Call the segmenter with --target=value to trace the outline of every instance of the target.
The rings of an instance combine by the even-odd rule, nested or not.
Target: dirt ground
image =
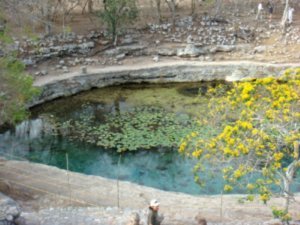
[[[258,41],[255,40],[250,43],[253,47],[258,46],[267,46],[271,48],[270,50],[251,55],[249,51],[236,51],[228,53],[220,52],[213,55],[211,60],[216,61],[245,60],[278,63],[298,63],[300,60],[300,44],[299,43],[285,41],[286,37],[280,32],[273,32],[269,37]],[[221,10],[220,16],[231,22],[232,18],[238,19],[240,26],[262,27],[268,29],[261,32],[270,31],[270,26],[278,27],[280,23],[284,6],[279,0],[274,0],[275,4],[275,9],[271,22],[268,18],[267,10],[265,9],[263,19],[259,21],[255,20],[257,3],[258,1],[254,0],[247,2],[242,1],[224,0]],[[158,24],[157,13],[154,5],[154,1],[149,1],[139,0],[137,5],[139,9],[139,17],[131,24],[125,26],[123,32],[130,33],[138,32],[139,36],[139,41],[144,42],[150,50],[154,52],[162,48],[174,48],[183,47],[186,43],[176,43],[164,40],[162,34],[149,32],[149,24]],[[77,8],[66,20],[64,26],[74,33],[81,35],[87,34],[91,31],[104,31],[106,28],[104,23],[97,17],[94,14],[82,13],[82,8]],[[209,1],[196,1],[195,13],[193,15],[194,27],[201,27],[201,18],[206,14],[214,16],[215,6]],[[186,0],[179,0],[176,18],[177,19],[191,16],[190,1]],[[153,56],[142,56],[140,57],[127,57],[120,63],[123,65],[131,65],[147,63],[153,63]],[[287,28],[290,30],[300,27],[300,2],[295,1],[291,1],[292,5],[295,9],[294,18],[294,22]],[[171,15],[169,10],[166,4],[162,4],[162,13],[163,23],[170,23]],[[12,23],[12,31],[14,35],[23,34],[30,24],[24,24],[20,27]],[[61,17],[57,16],[55,22],[53,22],[53,29],[54,33],[60,33],[63,29]],[[48,69],[55,65],[59,59],[53,59],[37,65],[41,69]],[[161,57],[161,61],[192,60],[198,60],[198,58],[180,58],[174,57]],[[29,32],[43,32],[43,28],[37,25]],[[94,4],[95,11],[103,7],[100,0],[100,4]],[[98,43],[95,50],[103,48],[103,45]],[[93,57],[103,61],[103,57],[99,55]],[[70,70],[76,70],[79,68],[74,68]],[[35,73],[35,70],[29,72]]]
[[[118,213],[121,217],[126,209],[130,211],[137,212],[145,219],[144,213],[151,198],[157,198],[161,202],[160,211],[165,217],[163,225],[180,225],[195,224],[195,216],[199,213],[208,220],[210,225],[261,225],[263,222],[272,220],[271,207],[274,206],[280,207],[284,203],[283,199],[275,197],[266,205],[257,200],[250,202],[243,200],[243,195],[194,196],[181,193],[169,192],[164,191],[142,186],[128,182],[112,180],[94,176],[87,176],[79,173],[69,172],[57,168],[39,164],[19,161],[7,161],[0,158],[0,190],[18,200],[22,207],[28,219],[33,219],[28,215],[38,217],[42,225],[60,224],[60,225],[83,224],[78,222],[83,218],[90,217],[96,218],[100,221],[91,224],[98,224],[102,225],[107,217],[113,217],[114,222],[106,224],[125,224],[126,219],[121,223],[116,222],[116,214],[111,215],[110,210],[115,207],[118,209]],[[291,203],[290,212],[295,220],[299,220],[300,216],[299,211],[300,207],[299,202],[300,195],[295,195],[294,199]],[[66,215],[73,218],[78,223],[64,223],[62,215]],[[93,215],[91,215],[91,206],[93,210]]]

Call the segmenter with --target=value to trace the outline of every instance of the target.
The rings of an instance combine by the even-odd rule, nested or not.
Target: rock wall
[[[100,69],[93,69],[86,68],[82,71],[56,76],[43,77],[35,82],[35,86],[41,87],[42,89],[40,96],[30,103],[29,107],[39,104],[61,97],[68,96],[87,90],[94,88],[99,88],[112,85],[116,85],[128,83],[157,83],[180,82],[193,82],[202,81],[221,80],[234,81],[249,78],[254,78],[270,76],[280,76],[287,68],[294,67],[300,67],[300,64],[276,64],[252,62],[202,62],[180,61],[181,62],[163,63],[159,63],[151,65],[127,67],[129,66],[123,66]]]

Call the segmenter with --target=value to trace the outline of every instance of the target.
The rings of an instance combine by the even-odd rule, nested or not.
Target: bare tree
[[[191,15],[194,15],[196,7],[196,0],[191,0]]]
[[[83,14],[87,6],[88,12],[88,13],[92,13],[94,10],[94,1],[92,0],[85,0],[84,5],[82,9],[82,14]]]
[[[285,6],[282,17],[281,22],[282,31],[285,32],[286,28],[287,21],[288,17],[289,4],[289,0],[285,0]]]
[[[172,16],[172,25],[173,29],[175,28],[176,12],[176,0],[165,0],[165,1],[167,4],[171,12]]]
[[[220,14],[221,8],[223,0],[215,0],[215,16],[221,15]]]
[[[161,0],[155,0],[155,1],[157,12],[158,20],[160,24],[162,22],[161,9]]]

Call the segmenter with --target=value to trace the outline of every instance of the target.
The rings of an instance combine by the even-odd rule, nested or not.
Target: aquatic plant
[[[130,111],[122,113],[117,113],[113,115],[105,116],[104,122],[98,122],[94,118],[98,115],[90,114],[82,114],[79,119],[74,119],[63,123],[63,127],[67,127],[69,130],[69,137],[107,148],[116,148],[118,152],[129,151],[134,151],[140,149],[151,149],[159,146],[164,147],[178,147],[181,139],[193,130],[197,129],[196,122],[186,114],[176,114],[157,107],[144,106],[146,107],[137,107]]]

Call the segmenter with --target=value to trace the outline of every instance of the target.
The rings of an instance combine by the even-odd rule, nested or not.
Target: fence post
[[[120,170],[119,172],[120,167],[121,155],[122,157],[121,152],[119,158],[118,162],[117,175],[117,207],[120,208],[120,200],[119,185],[119,174]]]
[[[67,178],[69,193],[69,199],[71,205],[72,199],[71,192],[71,188],[69,174],[69,162],[68,153],[66,153],[66,164],[67,174]]]
[[[221,205],[220,210],[221,224],[223,224],[223,189],[221,192]]]

